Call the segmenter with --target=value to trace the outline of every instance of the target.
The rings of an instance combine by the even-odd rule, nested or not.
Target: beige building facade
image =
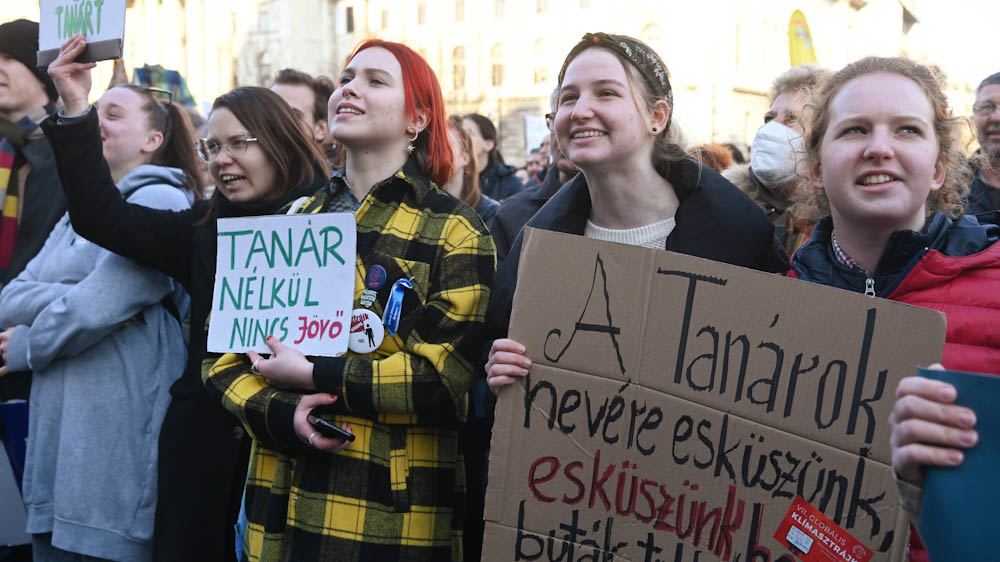
[[[818,62],[833,69],[865,55],[906,55],[926,61],[919,11],[910,0],[708,0],[697,1],[611,0],[267,0],[260,5],[261,23],[240,55],[238,82],[266,85],[277,69],[291,65],[313,73],[336,74],[357,43],[370,36],[406,43],[423,55],[437,72],[451,113],[479,112],[492,118],[500,129],[502,151],[511,162],[523,162],[529,131],[545,114],[565,54],[585,32],[601,30],[638,36],[657,50],[668,64],[675,93],[675,115],[692,142],[718,141],[749,145],[769,104],[768,91],[772,79],[789,67],[788,25],[793,11],[802,10],[809,24]],[[953,84],[950,89],[957,111],[967,113],[973,94],[967,84]]]
[[[251,30],[256,29],[258,22],[257,0],[240,0],[236,3],[213,0],[127,0],[123,55],[126,72],[131,79],[135,67],[160,65],[180,72],[185,78],[189,88],[201,111],[205,112],[214,98],[236,86],[236,69],[237,59]],[[23,17],[39,21],[39,0],[1,0],[0,5],[0,22]],[[98,64],[94,77],[92,99],[98,98],[110,82],[113,72],[113,65],[109,60]]]
[[[288,66],[334,78],[353,49],[364,38],[377,37],[407,43],[425,57],[439,76],[450,113],[478,112],[491,117],[500,128],[502,153],[513,163],[523,162],[529,136],[536,139],[565,53],[585,32],[597,30],[635,35],[653,46],[667,63],[675,93],[675,118],[692,142],[718,141],[749,145],[769,104],[767,91],[773,78],[789,67],[788,26],[792,12],[799,9],[807,18],[819,64],[835,69],[866,54],[907,55],[922,61],[929,60],[927,50],[934,42],[922,22],[917,0],[296,0],[128,0],[124,53],[126,69],[157,64],[181,71],[203,112],[215,97],[237,85],[268,85],[277,71]],[[36,0],[3,0],[0,20],[39,16]],[[958,114],[969,114],[974,84],[949,83],[949,94]],[[95,99],[111,77],[111,64],[101,62],[95,81]]]

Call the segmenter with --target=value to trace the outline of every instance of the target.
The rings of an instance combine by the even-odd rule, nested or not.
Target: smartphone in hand
[[[341,439],[352,443],[355,439],[355,435],[335,425],[313,415],[309,414],[306,419],[323,437]]]

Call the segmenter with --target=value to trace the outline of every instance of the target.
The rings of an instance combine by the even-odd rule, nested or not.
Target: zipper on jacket
[[[865,290],[864,295],[871,297],[876,297],[875,287],[874,289],[875,282],[873,278],[869,276],[866,276],[865,286]]]

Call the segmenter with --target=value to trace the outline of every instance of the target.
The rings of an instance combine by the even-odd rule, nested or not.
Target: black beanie
[[[45,69],[36,68],[37,59],[39,28],[39,23],[23,19],[17,20],[0,24],[0,51],[8,54],[29,68],[42,83],[48,95],[50,100],[55,100],[59,97],[55,86]]]

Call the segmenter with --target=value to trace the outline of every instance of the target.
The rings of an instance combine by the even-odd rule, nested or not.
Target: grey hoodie
[[[0,291],[0,329],[15,327],[9,342],[7,363],[11,370],[30,370],[34,374],[30,397],[29,432],[23,490],[28,513],[27,533],[52,533],[52,545],[68,551],[115,560],[150,560],[156,493],[157,442],[160,426],[170,398],[169,387],[185,368],[186,350],[177,318],[160,303],[170,298],[182,318],[190,301],[180,285],[163,275],[107,251],[76,235],[66,214],[53,229],[42,249],[23,272]],[[119,189],[131,202],[160,209],[182,210],[191,206],[188,194],[180,189],[182,172],[174,168],[146,165],[135,168],[119,182]]]

